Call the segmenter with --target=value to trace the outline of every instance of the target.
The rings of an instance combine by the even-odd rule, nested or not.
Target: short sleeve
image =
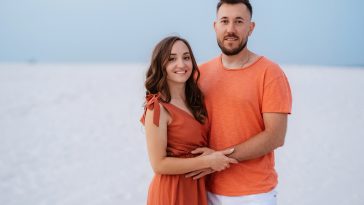
[[[145,119],[146,113],[148,109],[150,110],[154,110],[153,121],[153,123],[157,126],[159,126],[160,114],[160,106],[159,104],[160,94],[150,94],[146,96],[146,102],[143,115],[142,116],[140,120],[140,121],[144,126],[145,122]]]
[[[273,72],[274,72],[274,77],[267,81],[265,85],[264,86],[262,104],[262,113],[272,112],[277,113],[284,113],[291,114],[292,104],[292,98],[290,86],[288,80],[286,76],[281,69],[277,66],[279,68],[275,68]]]

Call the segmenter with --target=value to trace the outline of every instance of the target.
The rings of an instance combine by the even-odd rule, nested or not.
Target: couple
[[[283,145],[287,126],[287,116],[291,111],[291,92],[286,76],[277,64],[248,50],[246,45],[255,25],[251,20],[252,8],[248,0],[220,0],[217,6],[217,18],[214,24],[218,44],[222,52],[220,56],[202,65],[198,68],[190,46],[187,41],[179,37],[167,37],[157,44],[153,52],[150,66],[147,72],[145,84],[147,96],[144,115],[141,120],[145,126],[149,159],[155,174],[149,189],[148,205],[188,205],[247,204],[272,205],[276,204],[276,195],[277,175],[274,168],[274,149]]]

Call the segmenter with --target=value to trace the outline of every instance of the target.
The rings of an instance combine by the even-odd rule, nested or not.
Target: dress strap
[[[153,121],[153,123],[157,126],[159,126],[160,112],[160,107],[159,103],[160,97],[160,93],[156,94],[148,94],[146,97],[146,102],[144,110],[144,113],[140,120],[144,125],[145,123],[145,118],[147,110],[147,109],[152,110],[154,110]]]

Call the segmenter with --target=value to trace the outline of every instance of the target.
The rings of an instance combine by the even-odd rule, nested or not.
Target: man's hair
[[[220,0],[217,5],[217,7],[216,11],[218,12],[219,8],[224,4],[238,4],[240,3],[245,5],[248,9],[250,13],[251,18],[253,14],[253,10],[251,4],[249,0]]]

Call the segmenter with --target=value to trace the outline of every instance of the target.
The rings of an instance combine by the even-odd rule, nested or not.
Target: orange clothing
[[[161,104],[168,112],[171,115],[172,121],[167,128],[167,156],[172,157],[179,157],[183,158],[196,157],[189,152],[199,147],[203,147],[207,146],[207,139],[206,128],[202,125],[192,116],[183,110],[169,103],[162,102],[159,95],[148,95],[145,110],[147,109],[154,110],[153,123],[159,127],[160,108],[159,104]],[[186,178],[184,174],[180,175],[165,175],[155,174],[149,188],[147,205],[183,205],[187,204],[192,205],[207,205],[207,195],[205,185],[205,179],[194,180],[191,178]],[[144,125],[145,112],[141,120]]]
[[[260,57],[256,62],[249,66],[241,69],[230,69],[224,68],[220,56],[200,66],[201,77],[200,80],[200,87],[205,97],[205,102],[209,117],[210,126],[209,147],[216,150],[221,150],[242,143],[252,137],[264,130],[263,113],[267,112],[284,113],[291,113],[291,93],[289,84],[285,75],[278,65],[264,57]],[[228,169],[221,172],[215,172],[211,177],[208,184],[208,190],[216,194],[231,196],[237,196],[254,194],[267,192],[273,189],[277,184],[277,176],[274,166],[274,152],[270,152],[264,156],[256,159],[244,161],[233,165]]]

